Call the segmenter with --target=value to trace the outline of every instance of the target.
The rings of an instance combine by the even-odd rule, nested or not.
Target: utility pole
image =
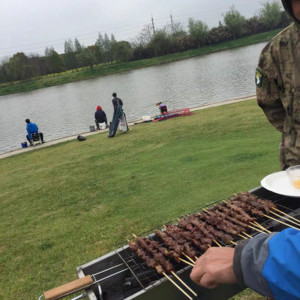
[[[155,35],[155,28],[154,23],[153,16],[151,17],[152,23],[153,35]]]
[[[173,21],[172,14],[170,14],[171,24],[172,33],[174,34],[174,25]]]

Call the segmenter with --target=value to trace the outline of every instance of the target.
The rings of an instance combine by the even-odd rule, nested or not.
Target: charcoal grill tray
[[[129,300],[133,299],[140,300],[151,300],[155,299],[172,300],[186,300],[187,298],[166,279],[152,270],[146,267],[145,263],[140,260],[136,255],[132,253],[126,245],[77,268],[77,274],[80,279],[89,274],[96,274],[94,281],[100,281],[101,291],[99,291],[99,287],[95,285],[87,291],[87,295],[90,300]],[[206,299],[215,300],[229,299],[236,294],[242,291],[242,288],[236,284],[224,285],[220,285],[217,289],[210,290],[203,288],[193,283],[190,278],[191,267],[184,264],[175,265],[175,271],[199,296],[192,299],[202,300]],[[278,205],[280,209],[294,216],[300,215],[300,204],[297,199],[276,194],[260,187],[249,191],[259,197],[271,200]],[[273,231],[278,231],[283,230],[284,226],[272,220],[265,220],[259,223]],[[156,239],[154,234],[149,232],[141,235]],[[207,205],[209,206],[220,201],[216,201]]]

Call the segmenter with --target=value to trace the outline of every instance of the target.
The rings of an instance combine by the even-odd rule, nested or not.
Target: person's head
[[[98,105],[96,109],[97,109],[97,111],[103,110],[102,109],[102,107]]]
[[[156,106],[160,106],[158,105],[162,104],[162,102],[158,102],[157,104],[156,102]]]
[[[291,6],[292,5],[293,16],[299,21],[300,21],[300,0],[293,0],[290,2],[292,2]]]
[[[286,11],[296,22],[300,22],[300,0],[282,0],[282,3]]]
[[[29,121],[31,120],[27,119],[24,121],[28,124],[31,122]]]
[[[117,93],[116,95],[115,91],[112,95],[113,97],[117,97]]]

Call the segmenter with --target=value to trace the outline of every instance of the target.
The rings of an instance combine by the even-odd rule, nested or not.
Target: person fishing
[[[98,105],[96,109],[95,116],[95,122],[97,130],[104,129],[107,127],[107,118],[105,113],[100,105]]]
[[[168,110],[166,105],[161,102],[159,102],[155,105],[158,106],[162,115],[163,115],[167,114]]]
[[[123,101],[119,98],[118,98],[116,93],[115,92],[111,95],[113,96],[112,103],[114,108],[114,112],[112,121],[109,129],[109,133],[108,137],[112,138],[115,135],[118,128],[119,123],[123,113]]]
[[[33,139],[32,135],[36,133],[37,134],[38,134],[40,139],[43,144],[44,142],[43,135],[44,134],[38,131],[38,126],[34,123],[33,123],[28,119],[26,119],[25,122],[27,123],[26,127],[27,133],[26,137],[31,146],[33,146]]]

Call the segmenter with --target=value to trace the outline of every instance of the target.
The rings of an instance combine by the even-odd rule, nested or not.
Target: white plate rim
[[[295,189],[291,187],[291,193],[286,193],[288,192],[283,193],[280,189],[277,189],[272,186],[269,185],[268,182],[271,178],[271,180],[279,177],[286,178],[286,171],[280,171],[268,175],[264,177],[261,181],[261,186],[268,190],[277,194],[283,195],[286,196],[300,198],[300,190]]]

